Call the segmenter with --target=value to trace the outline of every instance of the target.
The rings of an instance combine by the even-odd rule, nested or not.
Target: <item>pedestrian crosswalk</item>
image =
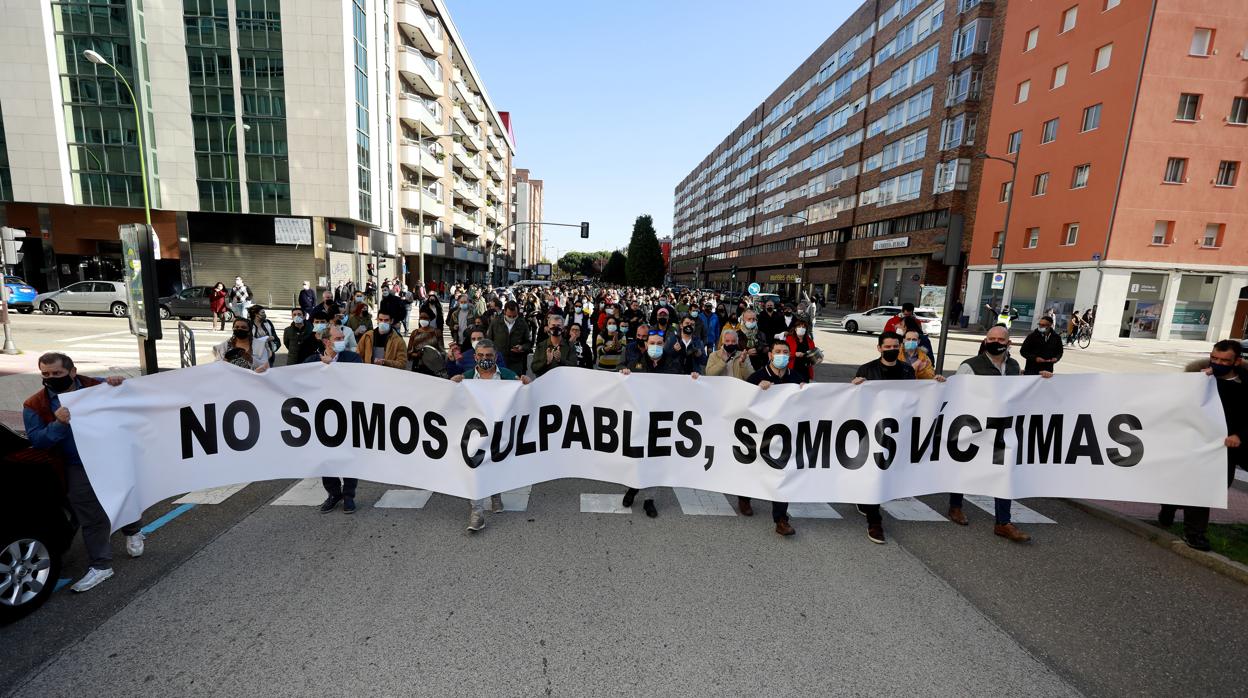
[[[738,516],[735,498],[716,492],[687,488],[671,488],[682,514],[690,516]],[[918,499],[911,497],[885,502],[880,506],[884,515],[897,521],[949,523],[949,518]],[[319,477],[297,481],[269,504],[276,506],[318,506],[325,500],[326,492]],[[406,488],[387,489],[371,506],[380,509],[425,509],[435,493],[426,490]],[[805,503],[790,503],[789,516],[795,519],[839,519],[857,515],[855,504]],[[635,509],[622,507],[623,491],[611,493],[580,493],[579,498],[579,512],[586,514],[633,514]],[[220,504],[246,487],[246,483],[191,492],[175,500],[174,504]],[[531,485],[502,493],[505,512],[528,512],[532,489]],[[1055,524],[1054,520],[1016,501],[1012,503],[1012,518],[1018,524]],[[991,514],[994,510],[994,499],[988,496],[966,495],[965,502]],[[360,500],[359,506],[368,506],[369,502]]]
[[[135,366],[139,365],[139,351],[136,338],[127,330],[60,339],[61,350],[72,356],[77,364],[112,367]],[[193,328],[197,363],[205,363],[213,360],[212,347],[228,338],[231,332],[200,328]],[[177,332],[166,327],[163,339],[157,341],[157,360],[160,367],[176,368],[181,365],[179,341]]]

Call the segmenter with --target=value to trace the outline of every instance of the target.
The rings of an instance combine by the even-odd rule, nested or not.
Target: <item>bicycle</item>
[[[1087,349],[1090,345],[1092,338],[1092,328],[1087,325],[1082,325],[1076,330],[1075,335],[1074,342],[1080,349]]]

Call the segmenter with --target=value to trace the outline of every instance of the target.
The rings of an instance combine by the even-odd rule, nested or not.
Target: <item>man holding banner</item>
[[[320,331],[318,337],[322,344],[321,353],[309,356],[304,363],[322,363],[329,365],[337,362],[346,363],[364,363],[358,353],[347,350],[346,334],[342,327],[336,324],[329,324]],[[358,483],[358,478],[343,478],[322,476],[322,483],[328,496],[318,509],[322,513],[327,513],[334,510],[339,502],[343,502],[343,511],[347,514],[356,513],[355,496]]]
[[[785,338],[774,338],[770,340],[771,348],[769,352],[767,365],[750,375],[747,381],[765,391],[775,384],[792,384],[803,385],[809,382],[805,374],[789,370],[790,356],[790,348]],[[795,534],[795,530],[790,523],[788,512],[788,502],[772,501],[772,514],[776,533],[782,536],[791,536]],[[738,497],[739,507],[743,515],[749,516],[753,513],[749,497]]]

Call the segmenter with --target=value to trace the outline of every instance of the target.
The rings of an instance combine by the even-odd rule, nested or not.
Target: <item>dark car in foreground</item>
[[[210,296],[211,286],[192,286],[183,289],[176,294],[160,298],[158,302],[160,315],[162,319],[178,318],[184,320],[203,317],[212,318]],[[233,321],[233,314],[227,309],[225,313],[225,320],[228,324]]]
[[[60,578],[62,556],[72,541],[76,528],[68,511],[61,479],[46,452],[32,449],[26,437],[0,423],[0,481],[7,495],[5,506],[0,507],[0,625],[11,623],[34,611],[48,599]]]

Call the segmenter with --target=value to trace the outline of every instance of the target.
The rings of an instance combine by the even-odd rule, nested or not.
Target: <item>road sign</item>
[[[751,283],[747,289],[750,295],[756,295],[761,292],[761,287],[757,282]]]
[[[1006,275],[1005,273],[994,273],[992,279],[991,288],[995,290],[1004,289],[1005,285]]]

